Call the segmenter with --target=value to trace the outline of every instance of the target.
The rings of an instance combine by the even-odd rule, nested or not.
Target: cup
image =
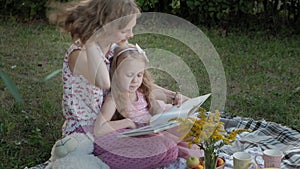
[[[251,161],[253,160],[252,159],[250,154],[246,152],[237,152],[233,154],[233,163],[234,169],[250,169],[251,165],[255,166],[255,169],[258,169],[258,167],[256,163]]]
[[[262,157],[264,161],[264,167],[267,168],[273,167],[278,168],[280,168],[281,162],[281,158],[283,157],[283,153],[281,151],[273,149],[263,150],[263,155],[256,155],[255,160],[257,164],[257,162],[256,158],[259,156],[263,156]]]

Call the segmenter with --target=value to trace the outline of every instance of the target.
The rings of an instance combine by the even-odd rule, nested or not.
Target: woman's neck
[[[107,55],[106,54],[109,50],[112,44],[110,38],[111,40],[111,36],[109,35],[112,35],[105,32],[101,32],[101,31],[97,33],[99,35],[95,35],[93,36],[97,36],[97,40],[96,42],[98,46],[99,46],[103,53],[103,54]]]
[[[104,44],[100,43],[102,44],[98,43],[97,44],[100,48],[102,51],[102,53],[106,56],[104,57],[108,57],[106,55],[110,48],[111,48],[111,44]]]

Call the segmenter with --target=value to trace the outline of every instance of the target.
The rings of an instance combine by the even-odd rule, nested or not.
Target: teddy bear
[[[89,133],[85,134],[81,133],[73,133],[57,141],[56,142],[52,148],[51,155],[51,159],[50,157],[49,162],[45,168],[46,169],[82,169],[86,168],[91,169],[109,169],[109,166],[103,162],[97,157],[93,155],[93,136]]]

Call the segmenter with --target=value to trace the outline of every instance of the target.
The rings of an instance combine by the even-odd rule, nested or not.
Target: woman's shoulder
[[[72,45],[68,48],[67,52],[67,56],[73,54],[71,53],[77,50],[81,50],[83,45],[82,44],[80,40],[76,40],[75,42],[71,44]]]
[[[68,66],[73,71],[72,69],[76,62],[80,52],[82,48],[81,42],[77,40],[78,41],[76,41],[72,44],[71,45],[68,49],[66,53],[66,55],[64,59],[64,61]]]

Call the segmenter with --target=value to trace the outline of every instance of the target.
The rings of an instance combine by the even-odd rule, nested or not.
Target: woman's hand
[[[175,105],[179,107],[183,104],[182,103],[191,98],[188,97],[183,95],[178,92],[174,92],[170,90],[163,88],[155,84],[153,84],[152,89],[153,87],[152,93],[154,96],[156,100],[161,100],[165,102],[165,103],[169,103],[173,105]]]
[[[175,106],[180,107],[181,106],[183,102],[187,101],[187,100],[191,98],[187,98],[189,97],[183,95],[178,92],[177,91],[172,99],[172,105],[177,105]]]

